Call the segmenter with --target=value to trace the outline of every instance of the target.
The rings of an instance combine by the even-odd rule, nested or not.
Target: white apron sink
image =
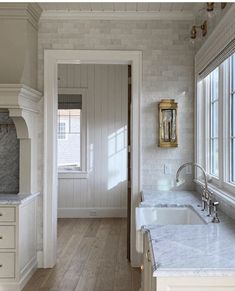
[[[202,217],[191,207],[137,207],[136,210],[136,248],[138,252],[143,253],[143,238],[142,227],[148,225],[191,225],[206,224]]]

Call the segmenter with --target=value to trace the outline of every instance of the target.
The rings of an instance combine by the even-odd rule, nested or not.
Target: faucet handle
[[[214,194],[214,192],[210,190],[208,190],[209,195],[211,198]],[[218,203],[219,203],[219,202],[218,201]]]
[[[219,223],[220,221],[218,215],[218,210],[219,202],[216,201],[212,203],[214,210],[214,216],[212,220],[212,223]]]

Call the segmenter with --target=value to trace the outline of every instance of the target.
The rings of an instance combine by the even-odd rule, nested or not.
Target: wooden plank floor
[[[53,269],[38,269],[22,291],[139,291],[140,285],[140,274],[139,269],[132,268],[126,258],[126,228],[127,226],[126,219],[118,218],[110,218],[106,219],[58,219],[58,233],[57,264]]]

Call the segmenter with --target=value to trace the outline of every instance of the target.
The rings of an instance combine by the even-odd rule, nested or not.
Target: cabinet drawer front
[[[14,278],[15,276],[15,271],[14,267],[15,263],[15,254],[13,253],[0,253],[0,278]]]
[[[6,249],[10,248],[11,249],[15,248],[15,227],[13,226],[0,226],[0,246],[1,250],[2,248]]]
[[[14,222],[15,220],[15,208],[13,207],[0,207],[0,222]]]

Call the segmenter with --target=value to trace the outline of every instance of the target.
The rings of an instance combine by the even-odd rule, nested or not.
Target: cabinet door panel
[[[0,226],[0,249],[14,249],[15,247],[15,226]]]
[[[15,220],[15,207],[0,207],[0,222],[14,222]]]
[[[15,254],[13,253],[0,253],[0,278],[14,278],[15,276],[15,271],[14,267],[15,263]]]

